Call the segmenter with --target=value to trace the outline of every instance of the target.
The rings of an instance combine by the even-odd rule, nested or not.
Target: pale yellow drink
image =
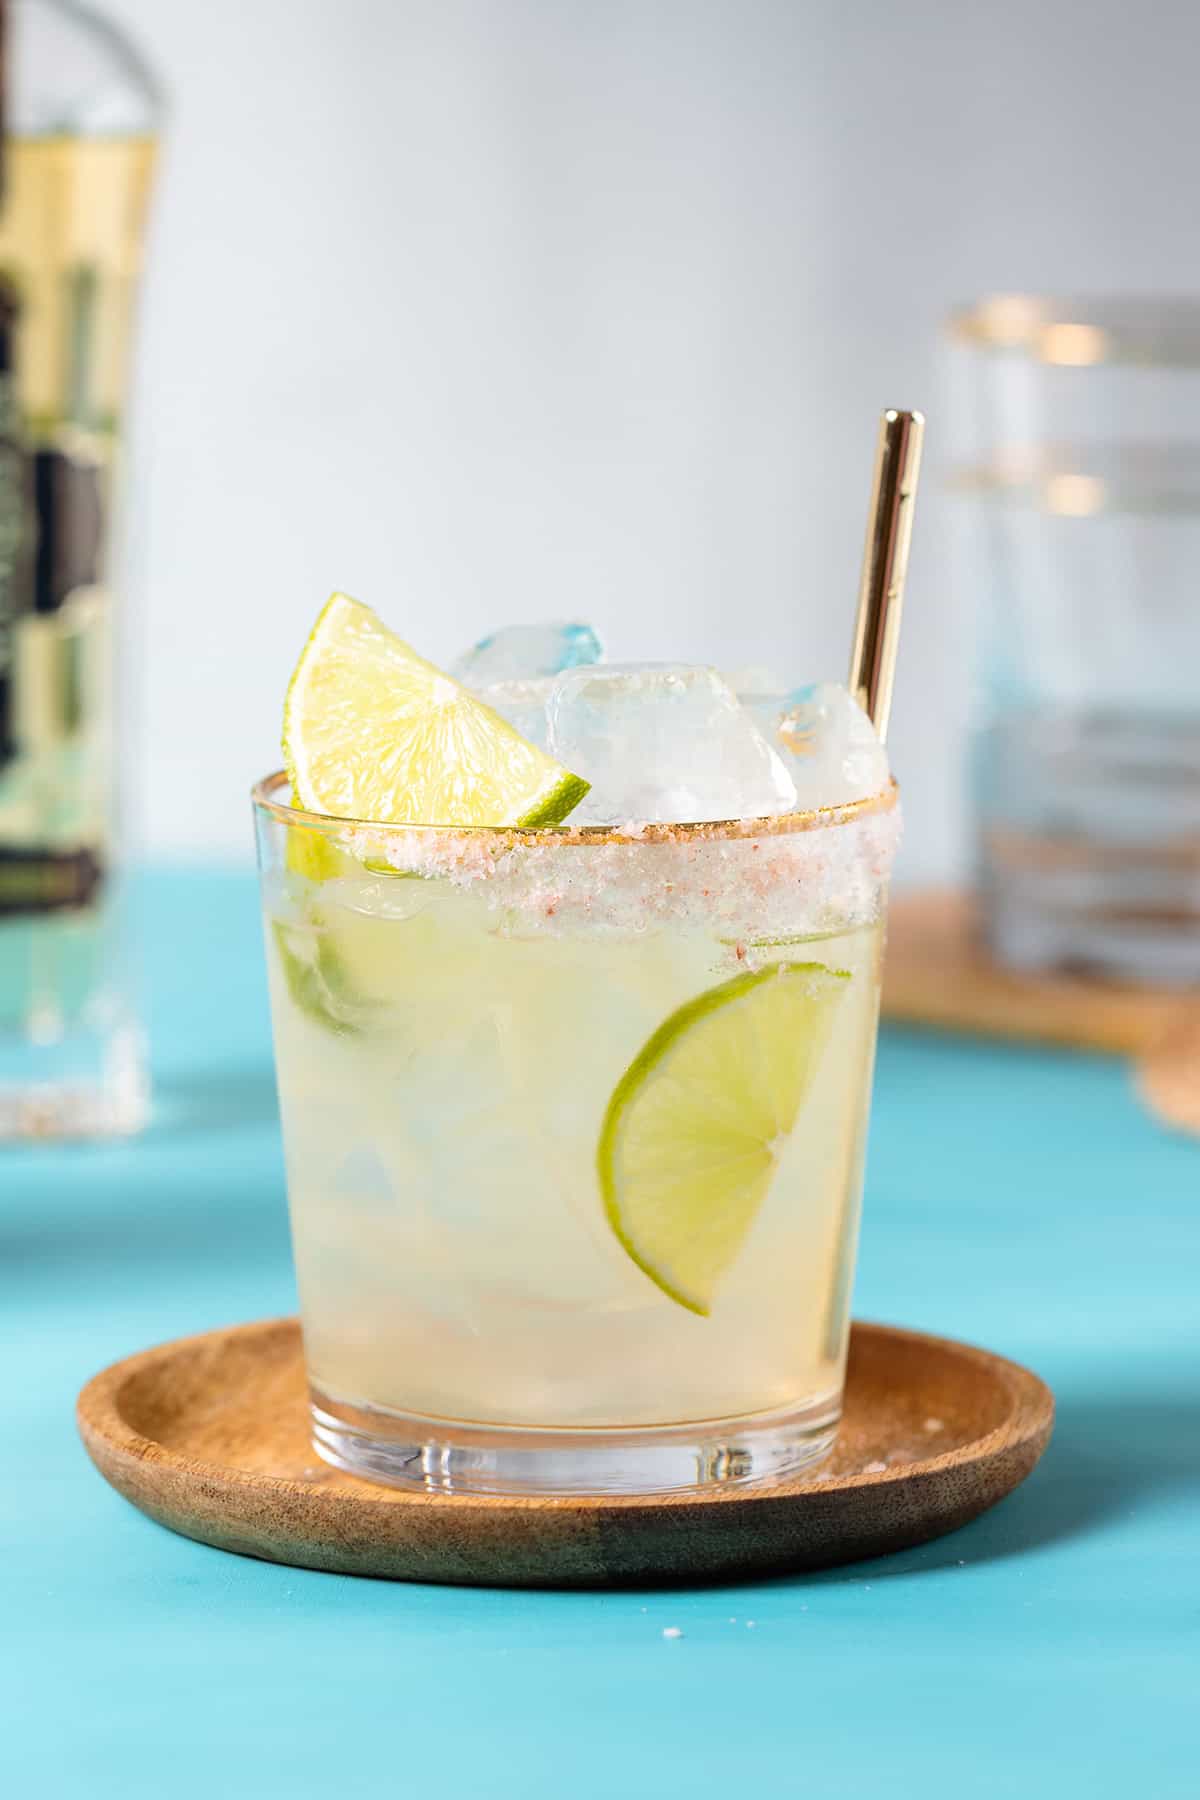
[[[492,1446],[587,1432],[635,1457],[639,1440],[701,1445],[692,1480],[711,1478],[711,1457],[731,1449],[734,1475],[800,1465],[828,1445],[840,1408],[878,997],[882,902],[894,819],[890,796],[794,830],[777,821],[766,836],[662,828],[659,841],[588,843],[586,834],[409,833],[341,848],[260,805],[268,957],[293,1235],[308,1364],[318,1413],[353,1436],[374,1426],[423,1451],[462,1438]],[[654,1041],[748,986],[746,971],[779,969],[820,994],[811,1030],[802,1004],[793,1054],[810,1058],[792,1125],[770,1144],[771,1171],[748,1228],[700,1312],[639,1263],[612,1222],[601,1145],[621,1081]],[[775,1040],[763,1082],[787,1081],[792,1040]],[[686,1485],[687,1456],[655,1476],[633,1476],[627,1485]],[[494,1466],[466,1486],[522,1485]],[[354,1455],[317,1432],[323,1452],[358,1467]],[[770,1454],[754,1461],[756,1427]],[[701,1153],[680,1136],[678,1158]]]

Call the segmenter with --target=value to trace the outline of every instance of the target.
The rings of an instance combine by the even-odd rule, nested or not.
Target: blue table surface
[[[156,1078],[156,1121],[131,1144],[0,1152],[0,1346],[5,1380],[0,1493],[0,1793],[88,1799],[434,1793],[457,1797],[726,1796],[762,1791],[830,1796],[1195,1795],[1200,1789],[1196,1716],[1200,1599],[1197,1582],[1200,1146],[1160,1131],[1139,1108],[1121,1062],[886,1030],[879,1061],[856,1313],[969,1338],[1031,1364],[1057,1391],[1058,1431],[1040,1469],[1007,1503],[963,1531],[912,1552],[821,1574],[660,1591],[504,1592],[347,1579],[241,1559],[178,1538],[137,1514],[94,1474],[74,1433],[76,1389],[104,1363],[161,1339],[294,1308],[259,929],[252,881],[245,873],[159,871],[136,888]]]

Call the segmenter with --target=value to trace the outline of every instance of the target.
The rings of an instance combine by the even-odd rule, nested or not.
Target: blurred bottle
[[[120,883],[114,856],[114,770],[112,520],[128,347],[158,113],[156,89],[130,45],[95,13],[65,0],[0,0],[4,101],[0,235],[0,1138],[90,1135],[134,1130],[144,1121],[148,1098],[142,1037],[122,966]]]
[[[1073,969],[1154,984],[1189,985],[1200,976],[1200,300],[1143,298],[1104,300],[1006,296],[965,308],[951,320],[958,445],[955,474],[966,544],[964,578],[984,625],[976,682],[974,788],[978,883],[985,932],[999,960],[1022,969]]]

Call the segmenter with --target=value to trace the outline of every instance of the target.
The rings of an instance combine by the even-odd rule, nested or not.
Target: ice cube
[[[770,746],[721,676],[713,668],[664,664],[627,664],[575,669],[559,676],[549,702],[550,750],[565,765],[591,782],[591,790],[570,820],[574,824],[707,821],[782,813],[795,807],[795,787],[783,757]]]
[[[551,676],[571,668],[598,663],[604,654],[600,640],[590,625],[574,622],[550,622],[541,624],[509,626],[487,635],[455,663],[450,671],[458,681],[477,691],[495,684]]]
[[[843,804],[875,795],[886,787],[891,776],[887,755],[869,719],[843,686],[833,683],[822,683],[773,695],[743,694],[740,700],[771,744],[784,754],[796,789],[798,805],[803,809]]]
[[[475,689],[479,696],[528,740],[544,750],[549,750],[548,701],[555,687],[555,677],[542,677],[499,682]]]
[[[742,667],[735,671],[726,671],[723,678],[741,701],[750,696],[777,695],[787,689],[786,679],[781,679],[777,672],[765,665],[756,664]]]
[[[361,877],[340,877],[328,880],[320,888],[320,902],[323,919],[336,928],[337,916],[333,908],[343,908],[353,916],[364,915],[372,919],[384,918],[394,921],[404,921],[414,918],[428,907],[435,895],[435,884],[414,878],[399,878],[393,873],[379,875],[365,870]]]

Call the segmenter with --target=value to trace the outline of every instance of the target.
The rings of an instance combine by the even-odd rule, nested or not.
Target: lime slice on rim
[[[521,736],[506,721],[390,632],[369,608],[337,592],[321,612],[292,676],[284,708],[284,752],[295,803],[307,810],[382,824],[539,826],[559,823],[579,803],[589,786]]]
[[[682,1006],[655,1031],[613,1091],[598,1146],[598,1170],[607,1218],[625,1251],[668,1297],[697,1314],[709,1315],[717,1286],[738,1255],[770,1187],[782,1148],[794,1125],[830,1032],[835,1007],[850,976],[817,963],[780,962],[739,975]]]

